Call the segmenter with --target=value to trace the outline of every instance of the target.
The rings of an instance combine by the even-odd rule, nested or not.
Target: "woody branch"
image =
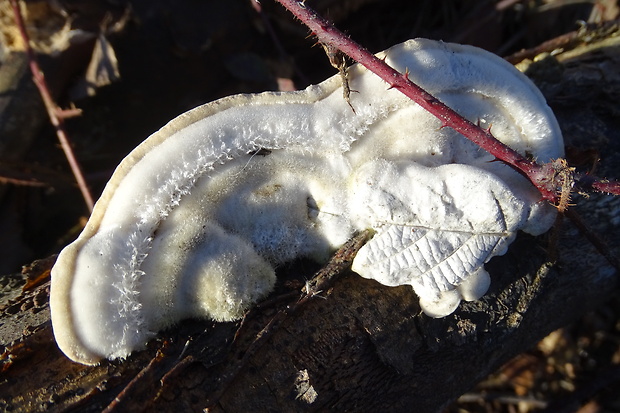
[[[489,129],[484,129],[466,119],[409,79],[407,74],[400,73],[343,33],[327,20],[305,5],[303,1],[291,0],[276,0],[309,28],[321,43],[339,50],[377,75],[388,83],[389,87],[397,89],[440,120],[443,126],[452,128],[497,158],[527,177],[540,192],[543,198],[554,204],[559,204],[562,188],[572,188],[580,190],[604,192],[620,195],[620,182],[601,180],[588,175],[573,173],[563,160],[559,159],[546,164],[539,164],[525,157],[496,139]]]

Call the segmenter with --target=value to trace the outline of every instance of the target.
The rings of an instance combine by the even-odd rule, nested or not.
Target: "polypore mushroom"
[[[199,107],[176,118],[133,150],[115,170],[80,237],[62,251],[52,271],[51,308],[55,338],[63,352],[75,361],[92,365],[101,359],[125,357],[143,346],[157,331],[188,317],[207,317],[217,320],[233,320],[272,290],[275,280],[274,267],[302,256],[323,260],[357,230],[373,227],[376,233],[355,258],[352,270],[387,285],[412,285],[425,312],[435,317],[451,313],[462,299],[475,300],[486,292],[490,279],[483,266],[492,256],[503,254],[519,229],[537,235],[549,229],[555,212],[523,177],[447,127],[442,129],[439,121],[361,66],[350,67],[352,109],[343,98],[339,76],[298,92],[232,96]],[[493,126],[493,135],[516,150],[545,162],[562,154],[562,140],[558,125],[538,89],[523,75],[496,56],[476,48],[425,40],[411,40],[381,53],[389,64],[402,72],[409,71],[411,79],[471,120]]]

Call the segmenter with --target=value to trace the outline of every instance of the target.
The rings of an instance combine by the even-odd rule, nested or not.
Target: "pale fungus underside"
[[[491,281],[483,263],[505,251],[519,229],[537,235],[550,228],[556,212],[527,180],[440,122],[361,66],[353,66],[349,73],[352,109],[342,96],[342,84],[339,75],[299,92],[231,96],[199,107],[180,116],[147,139],[122,161],[105,189],[80,237],[62,251],[52,272],[51,308],[54,333],[61,349],[74,361],[93,365],[101,359],[124,357],[143,346],[158,331],[190,316],[227,320],[239,319],[250,306],[270,293],[275,282],[275,267],[303,256],[321,261],[357,231],[372,228],[377,234],[361,249],[351,268],[362,276],[389,286],[412,285],[426,314],[437,318],[452,313],[462,299],[475,301],[485,293]],[[476,48],[420,39],[403,43],[383,52],[387,63],[404,73],[408,71],[412,80],[469,119],[491,127],[496,138],[523,154],[531,154],[543,163],[562,155],[563,146],[558,124],[539,91],[524,75],[496,56]]]

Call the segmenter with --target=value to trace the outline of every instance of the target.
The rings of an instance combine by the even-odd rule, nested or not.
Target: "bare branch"
[[[558,203],[560,196],[559,190],[567,184],[560,180],[567,175],[561,171],[567,167],[564,160],[559,159],[542,165],[528,159],[496,139],[488,129],[484,129],[469,121],[410,80],[407,76],[394,69],[333,26],[330,22],[305,5],[303,1],[291,0],[276,0],[310,29],[320,42],[339,50],[371,71],[387,82],[390,87],[397,89],[440,120],[443,126],[452,128],[503,162],[509,165],[528,178],[540,192],[543,198],[554,204]],[[607,182],[603,184],[591,177],[584,180],[582,175],[574,174],[574,185],[581,189],[582,183],[587,183],[587,189],[620,195],[620,182]]]
[[[28,56],[30,68],[33,74],[33,80],[39,90],[49,116],[51,123],[55,127],[58,138],[90,213],[93,210],[94,202],[78,162],[73,153],[64,124],[64,118],[76,115],[76,110],[62,111],[55,103],[48,88],[42,72],[36,59],[34,52],[29,43],[29,37],[27,33],[19,5],[17,0],[10,0],[11,5],[15,16],[15,22],[23,39],[26,51]]]

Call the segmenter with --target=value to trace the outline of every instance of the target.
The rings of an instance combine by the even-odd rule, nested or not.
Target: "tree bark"
[[[134,353],[125,361],[103,361],[99,366],[84,366],[71,362],[55,347],[47,302],[49,282],[45,280],[54,258],[39,261],[23,271],[28,283],[21,292],[13,287],[0,304],[0,334],[4,348],[0,378],[0,409],[8,411],[189,411],[237,412],[254,411],[438,411],[511,358],[535,345],[546,334],[571,322],[608,299],[618,288],[617,272],[566,217],[549,234],[536,238],[521,233],[506,255],[494,258],[487,266],[493,280],[489,292],[479,301],[462,303],[453,315],[434,320],[421,313],[416,296],[409,287],[389,288],[343,269],[355,250],[344,250],[327,269],[329,277],[336,277],[331,285],[303,299],[304,280],[313,277],[313,264],[302,262],[280,271],[278,291],[238,323],[217,323],[201,320],[186,321],[151,341],[146,350]],[[620,40],[611,38],[588,46],[585,54],[561,55],[531,65],[529,71],[548,98],[560,122],[571,153],[588,154],[597,151],[603,159],[596,172],[598,176],[620,177],[620,128],[617,123],[620,88]],[[594,234],[605,237],[608,245],[619,245],[620,199],[595,194],[588,199],[574,196],[575,210]]]

